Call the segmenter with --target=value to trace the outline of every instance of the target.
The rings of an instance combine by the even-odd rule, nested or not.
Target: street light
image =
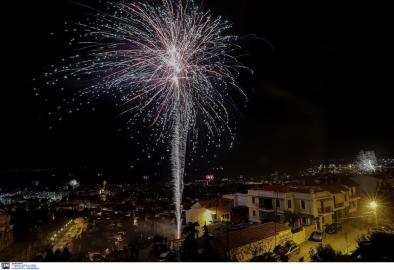
[[[369,204],[369,207],[374,211],[375,219],[375,224],[377,228],[378,224],[377,211],[378,206],[377,202],[373,200],[373,202],[372,200]]]
[[[372,207],[373,211],[374,209],[375,211],[378,206],[377,202],[375,201],[371,201],[369,205],[371,209]]]

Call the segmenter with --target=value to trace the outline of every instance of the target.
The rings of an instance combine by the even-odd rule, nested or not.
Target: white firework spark
[[[238,92],[245,98],[244,92],[237,86],[235,79],[240,69],[244,68],[232,53],[237,50],[236,37],[227,33],[231,26],[219,17],[215,18],[210,12],[206,12],[192,0],[166,0],[154,1],[148,4],[129,1],[108,3],[105,11],[93,9],[93,13],[85,22],[78,22],[72,32],[78,33],[70,42],[83,46],[64,65],[55,69],[51,75],[61,75],[66,79],[87,81],[89,86],[82,88],[81,95],[98,97],[104,94],[110,94],[119,99],[124,111],[132,114],[132,121],[140,120],[159,134],[160,139],[166,138],[171,140],[171,153],[172,173],[174,181],[174,202],[176,207],[177,237],[181,236],[181,205],[187,141],[198,141],[198,134],[203,133],[207,138],[221,137],[225,134],[233,138],[231,123],[231,109],[236,108],[229,92]]]
[[[358,166],[361,172],[366,173],[376,172],[377,160],[374,151],[360,151],[360,152],[357,157],[358,162]]]

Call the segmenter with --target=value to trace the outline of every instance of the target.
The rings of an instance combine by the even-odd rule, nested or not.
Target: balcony
[[[274,210],[274,209],[273,205],[261,204],[259,204],[259,208],[261,209],[268,210]]]
[[[343,208],[344,207],[344,203],[337,203],[339,204],[335,204],[334,207],[335,209],[339,208]]]
[[[332,212],[332,208],[330,207],[327,207],[323,208],[318,208],[318,213],[321,214],[330,213]]]

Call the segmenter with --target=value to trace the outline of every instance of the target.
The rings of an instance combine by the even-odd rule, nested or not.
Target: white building
[[[235,193],[233,194],[227,194],[222,196],[222,198],[230,199],[234,200],[234,207],[243,206],[248,207],[248,194],[246,193]]]
[[[355,186],[333,185],[291,187],[278,185],[270,185],[257,189],[252,189],[248,191],[249,220],[253,222],[260,222],[275,218],[281,222],[290,222],[289,218],[297,219],[294,225],[305,225],[316,224],[318,229],[324,229],[325,226],[336,222],[342,222],[346,216],[357,210],[357,202],[359,198],[356,192]]]

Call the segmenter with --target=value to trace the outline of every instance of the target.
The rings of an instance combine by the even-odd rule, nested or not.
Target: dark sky
[[[244,51],[250,55],[241,60],[255,71],[253,76],[242,75],[241,83],[249,94],[250,100],[246,109],[242,109],[242,116],[234,149],[229,152],[220,152],[213,165],[223,165],[227,174],[259,174],[275,170],[288,171],[301,168],[311,159],[353,158],[359,150],[375,150],[378,156],[394,156],[393,86],[391,81],[392,63],[388,57],[390,36],[393,30],[389,28],[390,8],[368,4],[346,5],[329,1],[317,1],[313,4],[288,3],[277,1],[251,0],[206,0],[204,4],[216,14],[221,14],[234,24],[234,33],[242,36]],[[0,152],[1,158],[0,168],[4,170],[16,168],[73,168],[81,166],[106,167],[127,167],[131,164],[149,171],[169,171],[167,167],[157,168],[148,161],[135,162],[138,150],[125,132],[117,131],[123,125],[117,117],[117,111],[110,100],[103,100],[98,104],[96,112],[84,112],[66,119],[51,130],[46,114],[50,105],[33,95],[31,79],[42,75],[46,68],[63,56],[67,56],[66,39],[62,36],[63,22],[80,16],[80,8],[65,0],[37,1],[20,0],[2,2],[2,80]],[[194,165],[204,172],[210,166],[200,161]],[[269,40],[272,46],[261,39]]]

